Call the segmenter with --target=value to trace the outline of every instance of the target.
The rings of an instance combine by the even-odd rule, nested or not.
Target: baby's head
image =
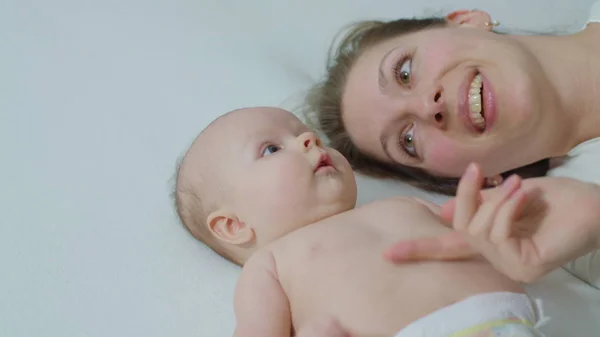
[[[330,148],[326,148],[310,129],[290,112],[275,108],[261,107],[243,109],[230,112],[214,121],[201,132],[185,155],[177,172],[175,199],[177,211],[182,221],[192,234],[222,256],[239,264],[243,264],[255,250],[297,229],[325,218],[351,209],[355,206],[357,190],[353,172],[347,160],[338,152]]]

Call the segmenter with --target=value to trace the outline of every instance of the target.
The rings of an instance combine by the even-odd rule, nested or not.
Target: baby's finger
[[[479,193],[483,182],[483,178],[479,166],[475,164],[470,164],[460,181],[458,186],[456,200],[454,208],[453,227],[458,230],[464,230],[469,224],[477,209],[477,202]]]
[[[511,195],[509,199],[501,206],[496,218],[496,221],[489,235],[491,242],[498,244],[508,238],[511,234],[513,225],[520,215],[526,201],[526,194],[521,188]]]
[[[500,208],[511,195],[520,187],[521,183],[520,177],[513,175],[502,184],[501,193],[496,194],[495,196],[481,206],[473,218],[467,230],[470,235],[475,236],[482,236],[487,239],[491,230],[495,224],[497,214]]]
[[[417,239],[408,241],[403,241],[396,244],[384,252],[384,258],[394,263],[403,263],[427,260],[458,260],[470,258],[478,254],[465,239],[463,235],[459,232],[452,231],[438,237]]]

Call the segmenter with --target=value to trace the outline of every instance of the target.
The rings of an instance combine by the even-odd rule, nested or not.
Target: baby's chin
[[[324,191],[323,195],[321,195],[319,199],[319,203],[317,207],[320,211],[324,217],[332,216],[352,209],[355,207],[357,201],[356,188],[342,188],[332,191]]]
[[[356,203],[357,197],[357,188],[356,181],[353,174],[350,174],[342,172],[331,172],[321,178],[324,178],[319,185],[318,191],[319,197],[324,203],[328,203],[340,205],[341,208],[348,208],[344,210],[352,209]]]

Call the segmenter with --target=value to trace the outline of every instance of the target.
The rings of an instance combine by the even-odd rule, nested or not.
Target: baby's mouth
[[[478,131],[483,132],[486,128],[486,123],[483,105],[484,106],[482,97],[483,89],[483,83],[481,74],[478,73],[473,80],[470,85],[468,95],[469,117],[472,124],[476,127]]]
[[[329,167],[333,168],[333,162],[331,158],[328,154],[324,153],[319,157],[319,159],[315,167],[314,172],[316,172],[323,168],[325,168]]]

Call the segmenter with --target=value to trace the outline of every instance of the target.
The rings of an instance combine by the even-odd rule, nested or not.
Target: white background
[[[341,26],[355,20],[446,13],[453,9],[476,8],[487,10],[506,27],[544,30],[578,29],[586,19],[592,0],[564,1],[558,0],[502,1],[432,0],[424,1],[386,0],[277,1],[105,0],[0,0],[0,337],[73,336],[229,336],[233,330],[231,296],[238,269],[220,260],[188,235],[175,218],[169,197],[176,161],[197,134],[209,121],[228,110],[251,105],[279,105],[293,109],[305,88],[322,74],[328,43]],[[401,184],[360,181],[361,200],[413,192]],[[577,316],[586,322],[594,319],[588,315]]]

